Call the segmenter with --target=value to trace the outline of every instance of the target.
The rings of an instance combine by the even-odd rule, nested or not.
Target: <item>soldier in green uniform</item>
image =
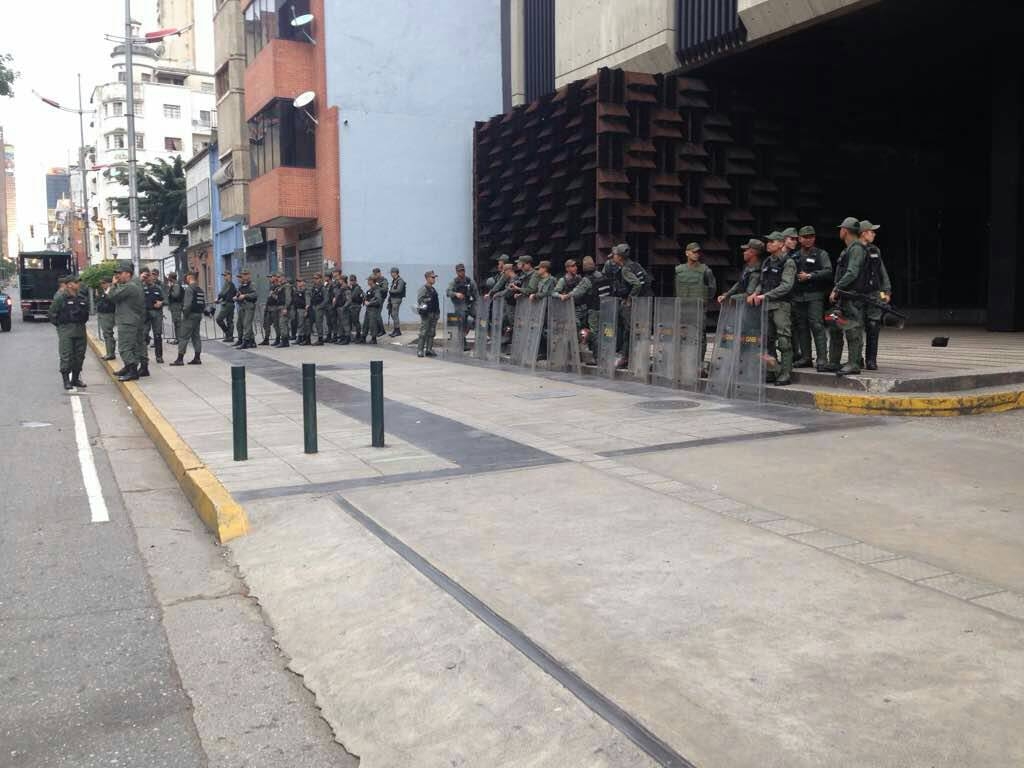
[[[184,295],[184,290],[175,272],[171,272],[167,274],[166,283],[166,288],[167,304],[170,309],[172,324],[173,340],[169,340],[169,343],[177,344],[179,326],[182,315],[182,303]]]
[[[713,270],[701,262],[701,247],[699,243],[691,242],[685,248],[684,263],[675,266],[675,295],[676,299],[693,300],[701,299],[704,303],[705,311],[708,302],[714,298],[717,292],[717,283]],[[700,335],[700,359],[703,364],[707,345],[706,332],[703,322],[701,322]]]
[[[279,288],[278,273],[268,275],[268,282],[269,288],[262,320],[263,339],[258,345],[263,346],[270,346],[272,329],[277,336],[274,345],[279,347],[280,337],[278,329],[279,305]]]
[[[115,314],[115,306],[106,295],[111,285],[111,279],[103,277],[100,282],[100,288],[96,304],[100,332],[105,345],[105,354],[102,360],[114,360],[116,350],[114,332]]]
[[[744,267],[738,281],[724,293],[717,297],[717,303],[722,304],[732,297],[741,295],[745,298],[757,292],[760,282],[762,265],[761,260],[765,250],[764,244],[761,240],[751,239],[742,248]]]
[[[406,295],[407,288],[405,280],[401,277],[398,267],[392,267],[390,271],[391,281],[387,295],[389,320],[392,326],[392,330],[388,335],[393,338],[401,336],[400,309],[402,303]]]
[[[386,288],[382,286],[375,276],[371,275],[367,280],[367,287],[364,293],[364,300],[365,312],[360,337],[363,343],[377,344],[378,333],[382,324],[381,317],[386,295]]]
[[[437,324],[440,313],[440,300],[435,286],[436,278],[434,271],[429,271],[424,274],[425,283],[418,291],[416,309],[421,318],[418,340],[417,357],[436,357],[433,347]]]
[[[309,289],[309,308],[307,312],[307,323],[309,327],[309,337],[315,330],[317,338],[317,342],[312,342],[312,346],[323,346],[325,336],[325,316],[329,302],[328,290],[321,273],[316,273],[313,278],[312,284]]]
[[[373,336],[383,336],[386,332],[383,319],[383,310],[387,300],[388,286],[388,280],[382,273],[380,267],[375,267],[372,271],[372,277],[376,286],[383,290],[384,298],[380,316],[375,318],[378,327],[373,331]]]
[[[785,236],[776,230],[767,236],[769,257],[763,262],[760,283],[756,292],[748,296],[747,303],[758,307],[767,302],[768,336],[768,351],[778,355],[779,367],[774,379],[775,385],[782,386],[790,385],[793,360],[790,296],[795,282],[796,264],[785,250]]]
[[[337,283],[334,289],[334,298],[335,306],[334,310],[336,331],[335,342],[341,345],[346,345],[352,342],[352,325],[351,321],[352,313],[352,285],[348,277],[343,274],[339,274]]]
[[[57,327],[60,369],[64,389],[68,390],[74,387],[87,387],[80,377],[84,361],[86,345],[86,325],[89,315],[89,303],[87,297],[79,293],[80,284],[77,276],[69,276],[59,279],[64,286],[63,292],[58,292],[51,303],[48,313],[49,321]]]
[[[162,338],[164,315],[164,305],[166,301],[166,291],[160,283],[158,275],[155,271],[143,271],[141,275],[144,293],[146,298],[147,320],[147,331],[144,343],[148,345],[148,338],[152,335],[154,346],[156,363],[163,363],[163,342]]]
[[[804,226],[799,231],[800,248],[794,255],[797,267],[796,282],[792,297],[793,319],[796,338],[795,348],[800,352],[794,363],[795,368],[811,367],[813,363],[811,357],[811,341],[813,337],[817,366],[820,371],[827,366],[828,356],[827,337],[824,322],[825,295],[833,281],[832,265],[828,253],[816,246],[816,232],[812,226]]]
[[[554,294],[557,281],[555,277],[551,274],[551,261],[543,260],[537,266],[537,282],[536,291],[530,297],[530,301],[539,301],[549,297]]]
[[[349,276],[349,284],[345,304],[347,325],[342,329],[345,336],[350,337],[354,334],[354,343],[364,343],[365,339],[361,334],[360,314],[365,300],[365,294],[358,282],[357,276],[353,274]]]
[[[847,217],[838,228],[845,247],[838,260],[835,273],[836,281],[829,298],[833,304],[837,304],[845,322],[845,328],[835,326],[829,327],[829,363],[823,370],[835,372],[839,375],[859,375],[863,336],[863,302],[849,296],[840,296],[838,292],[863,293],[865,288],[866,269],[866,250],[859,240],[860,222],[856,218]],[[849,349],[847,364],[841,365],[844,336]]]
[[[311,345],[310,337],[311,333],[311,293],[304,280],[299,278],[293,291],[291,308],[296,329],[296,345],[306,346]]]
[[[216,324],[220,327],[224,334],[222,341],[231,344],[234,340],[234,333],[233,328],[234,324],[235,306],[234,298],[237,292],[237,288],[232,280],[231,271],[226,271],[222,273],[222,287],[216,299],[218,307],[215,319]]]
[[[469,316],[477,297],[477,288],[473,279],[467,276],[464,264],[460,263],[455,266],[456,275],[447,287],[446,295],[451,304],[451,311],[458,316],[462,329],[464,340],[469,328]]]
[[[183,309],[178,348],[177,359],[171,363],[172,367],[184,365],[184,358],[189,342],[193,344],[194,354],[193,359],[189,361],[188,365],[201,365],[202,342],[200,328],[205,306],[205,293],[199,285],[197,273],[191,272],[186,275],[186,286],[184,290]]]
[[[291,284],[284,275],[279,274],[277,284],[277,297],[276,316],[277,338],[271,346],[282,348],[289,348],[291,314],[293,309],[292,305],[294,289]]]
[[[883,261],[880,249],[875,245],[876,233],[880,226],[866,220],[860,222],[860,240],[866,250],[866,264],[865,295],[886,304],[890,302],[892,289],[891,282]],[[883,317],[883,309],[867,303],[864,308],[865,324],[865,367],[869,370],[877,370],[877,360],[878,346]]]
[[[142,374],[142,354],[138,347],[143,334],[146,318],[145,296],[141,284],[132,278],[134,270],[132,262],[121,262],[116,269],[113,283],[106,296],[115,304],[115,320],[119,351],[123,366],[116,374],[119,381],[133,381],[139,379]]]
[[[239,273],[239,286],[234,298],[237,308],[238,323],[236,329],[238,338],[235,347],[246,349],[255,347],[255,315],[258,298],[256,287],[251,281],[251,274],[247,269]]]
[[[622,368],[628,366],[629,352],[632,302],[634,298],[651,296],[651,277],[638,263],[631,259],[631,247],[623,242],[612,249],[611,256],[605,263],[603,271],[611,284],[611,294],[622,299],[619,314],[618,347],[620,358],[617,362],[617,367]]]

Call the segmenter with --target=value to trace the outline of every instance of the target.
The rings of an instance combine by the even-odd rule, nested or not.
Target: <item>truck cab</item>
[[[58,288],[59,277],[72,273],[74,261],[72,253],[49,251],[37,252],[21,252],[18,259],[21,301],[22,320],[26,321],[37,318],[47,319],[49,307]]]

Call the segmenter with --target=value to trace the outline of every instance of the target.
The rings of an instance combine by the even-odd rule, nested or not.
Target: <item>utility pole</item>
[[[89,226],[88,195],[87,191],[86,150],[84,131],[84,122],[81,74],[78,73],[78,89],[80,136],[79,165],[82,189],[82,231],[86,261],[87,265],[91,264],[91,250]]]
[[[140,272],[140,252],[138,210],[138,196],[136,170],[135,100],[134,93],[133,58],[134,34],[131,15],[131,0],[125,0],[126,90],[128,157],[128,170],[130,237],[131,259],[136,275]]]

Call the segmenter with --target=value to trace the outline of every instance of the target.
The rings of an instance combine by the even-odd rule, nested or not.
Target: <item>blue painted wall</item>
[[[211,182],[211,214],[213,241],[213,252],[216,260],[214,280],[218,293],[222,285],[221,273],[226,267],[231,269],[234,276],[242,269],[241,260],[232,256],[237,249],[244,248],[241,223],[222,220],[221,216],[219,188]],[[211,144],[209,154],[211,179],[219,167],[217,144]]]
[[[474,122],[502,112],[501,25],[500,0],[377,0],[365,3],[348,0],[326,0],[324,29],[328,82],[328,105],[339,107],[339,128],[342,271],[357,274],[363,283],[371,268],[379,265],[384,273],[398,265],[414,296],[428,268],[439,273],[438,288],[446,287],[457,261],[472,265],[472,135]],[[412,301],[404,302],[402,317],[413,319]]]

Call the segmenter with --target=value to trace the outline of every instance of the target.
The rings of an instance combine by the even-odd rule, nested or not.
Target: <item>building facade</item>
[[[15,153],[13,145],[5,143],[3,136],[3,130],[0,126],[0,150],[3,154],[3,169],[0,175],[0,257],[15,259],[20,249],[20,243],[17,226],[17,196],[15,166]]]
[[[158,58],[156,51],[148,47],[136,46],[134,52],[136,156],[139,164],[178,157],[189,158],[209,145],[216,125],[214,77],[210,74],[180,68]],[[91,251],[93,261],[127,256],[130,252],[130,228],[128,219],[119,215],[116,200],[127,198],[128,191],[124,170],[128,159],[124,46],[119,45],[111,52],[113,79],[96,87],[90,101],[96,112],[93,122],[92,154],[89,160],[94,170],[88,174],[88,193],[92,240]],[[141,259],[145,264],[160,265],[170,257],[175,244],[166,240],[159,246],[141,244]]]
[[[199,274],[199,284],[208,292],[215,286],[214,276],[217,271],[213,251],[213,229],[210,160],[210,150],[207,146],[191,158],[185,166],[187,223],[186,228],[188,234],[187,253],[188,270]]]
[[[214,0],[157,0],[157,23],[159,28],[166,29],[170,28],[184,30],[181,34],[166,38],[160,45],[159,54],[162,59],[182,69],[204,72],[214,72],[214,45],[213,36]]]

